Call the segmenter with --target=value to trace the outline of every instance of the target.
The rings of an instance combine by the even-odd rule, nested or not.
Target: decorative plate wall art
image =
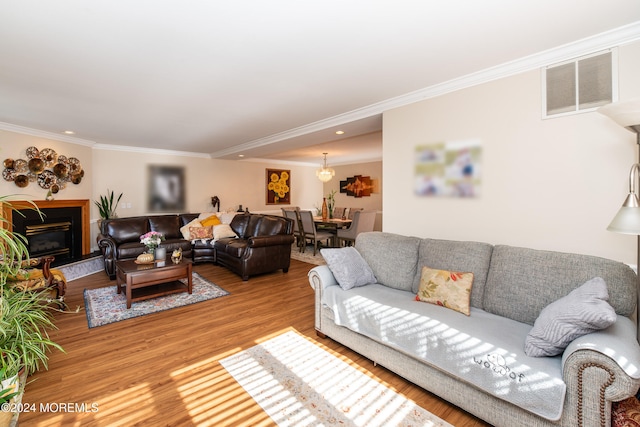
[[[50,148],[45,148],[41,150],[36,147],[32,146],[25,149],[25,155],[26,159],[5,159],[3,163],[4,169],[1,175],[5,181],[14,182],[15,185],[21,188],[27,187],[31,183],[35,183],[43,189],[51,191],[54,194],[65,188],[68,183],[79,184],[84,176],[84,171],[78,158],[60,155],[54,150]]]

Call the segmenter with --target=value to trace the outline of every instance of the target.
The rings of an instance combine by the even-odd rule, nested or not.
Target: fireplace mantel
[[[34,204],[40,209],[49,209],[62,208],[79,207],[81,210],[82,234],[82,255],[87,255],[91,253],[90,232],[90,200],[86,199],[71,199],[69,200],[55,200],[49,201],[45,200],[23,201],[10,201],[12,208],[17,210],[24,209],[32,209]],[[9,224],[13,224],[13,210],[6,205],[3,205],[3,217],[7,220]]]

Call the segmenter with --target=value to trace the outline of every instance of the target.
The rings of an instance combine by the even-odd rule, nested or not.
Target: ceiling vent
[[[543,69],[543,118],[547,118],[592,111],[603,105],[617,101],[617,50],[612,49],[606,51],[582,57],[561,63],[552,65]]]

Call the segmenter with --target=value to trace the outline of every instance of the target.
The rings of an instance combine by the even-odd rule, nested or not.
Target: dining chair
[[[351,225],[346,229],[341,229],[337,231],[338,246],[342,246],[343,243],[348,246],[355,242],[355,241],[359,233],[373,231],[377,212],[373,211],[355,210]]]
[[[312,212],[305,210],[299,210],[299,215],[301,219],[301,229],[304,237],[303,240],[303,244],[306,248],[306,242],[310,240],[314,248],[314,257],[318,250],[320,242],[326,241],[328,246],[330,246],[330,241],[334,239],[335,235],[332,233],[325,231],[320,231],[316,229]],[[304,247],[302,251],[304,252]]]
[[[346,208],[342,207],[334,207],[333,214],[333,218],[342,219],[345,215]]]
[[[348,219],[353,219],[355,212],[364,210],[362,209],[364,208],[349,208],[348,213]]]
[[[293,233],[296,240],[296,244],[300,252],[304,252],[305,242],[304,235],[300,226],[299,207],[295,206],[296,207],[281,208],[282,210],[283,216],[292,220],[293,220]]]

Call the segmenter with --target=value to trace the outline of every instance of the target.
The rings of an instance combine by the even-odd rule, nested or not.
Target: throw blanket
[[[338,286],[330,286],[323,291],[323,304],[332,309],[335,323],[410,355],[465,381],[499,398],[549,420],[558,420],[561,416],[567,385],[562,381],[561,356],[538,358],[529,357],[524,354],[524,343],[531,326],[473,308],[470,316],[436,305],[415,301],[415,294],[375,284],[344,291]]]

